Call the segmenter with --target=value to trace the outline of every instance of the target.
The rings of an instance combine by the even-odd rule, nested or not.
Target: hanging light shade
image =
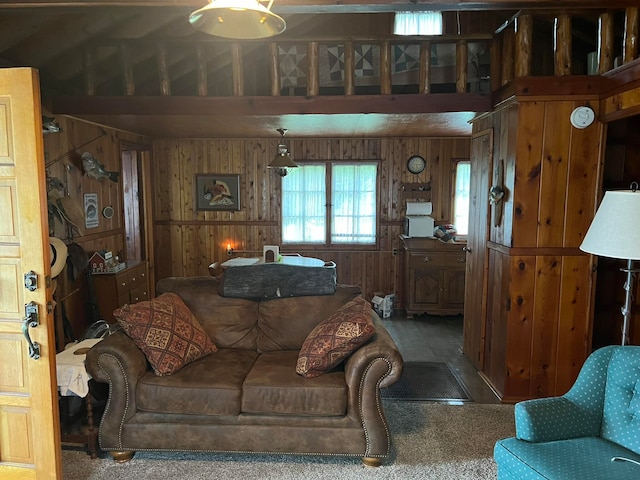
[[[272,162],[268,166],[268,168],[274,168],[278,174],[283,177],[287,175],[289,169],[299,167],[293,160],[287,146],[284,143],[284,136],[287,130],[280,128],[276,130],[281,134],[281,140],[278,146],[278,150]]]
[[[202,8],[193,12],[189,18],[190,23],[199,30],[208,34],[226,38],[239,39],[257,39],[270,37],[282,33],[286,27],[286,22],[279,16],[270,10],[273,0],[270,1],[267,7],[263,6],[258,0],[210,0],[209,4]]]

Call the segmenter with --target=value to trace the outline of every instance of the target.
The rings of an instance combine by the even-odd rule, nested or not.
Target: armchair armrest
[[[521,440],[533,442],[544,442],[591,436],[599,436],[601,420],[601,413],[577,404],[564,396],[559,397],[545,398],[524,401],[516,404],[515,411],[516,437]]]
[[[345,378],[349,389],[348,416],[357,419],[362,423],[367,439],[367,448],[366,457],[382,457],[388,455],[391,442],[386,420],[381,403],[380,388],[394,384],[401,376],[403,367],[403,360],[393,340],[376,314],[372,313],[376,332],[371,340],[354,352],[347,360],[345,364]]]
[[[109,383],[109,399],[105,408],[100,429],[100,444],[103,449],[121,449],[121,430],[124,423],[136,413],[136,398],[135,391],[138,381],[149,369],[145,355],[125,333],[119,332],[104,339],[89,350],[86,359],[86,369],[97,382]]]

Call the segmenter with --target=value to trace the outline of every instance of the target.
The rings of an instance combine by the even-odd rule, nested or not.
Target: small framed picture
[[[98,197],[97,193],[88,193],[84,195],[84,202],[85,224],[85,228],[96,228],[99,226],[98,207]]]
[[[240,175],[236,174],[196,174],[195,185],[195,202],[196,210],[213,211],[239,211],[241,207],[240,200]]]

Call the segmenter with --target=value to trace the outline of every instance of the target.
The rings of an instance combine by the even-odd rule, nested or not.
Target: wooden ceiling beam
[[[413,94],[395,95],[320,96],[314,97],[272,97],[268,96],[232,97],[179,97],[165,96],[143,97],[129,96],[107,97],[57,97],[52,99],[52,112],[57,114],[80,115],[140,115],[142,111],[147,115],[178,115],[197,116],[217,114],[224,116],[231,112],[235,115],[331,114],[357,114],[376,113],[387,114],[402,113],[483,112],[491,110],[491,98],[486,95],[468,93],[454,94],[441,93],[428,95]]]

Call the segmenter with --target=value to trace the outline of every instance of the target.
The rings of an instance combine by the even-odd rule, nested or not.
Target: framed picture
[[[195,185],[195,200],[196,210],[215,211],[239,211],[241,207],[240,200],[240,175],[234,174],[196,174]]]

